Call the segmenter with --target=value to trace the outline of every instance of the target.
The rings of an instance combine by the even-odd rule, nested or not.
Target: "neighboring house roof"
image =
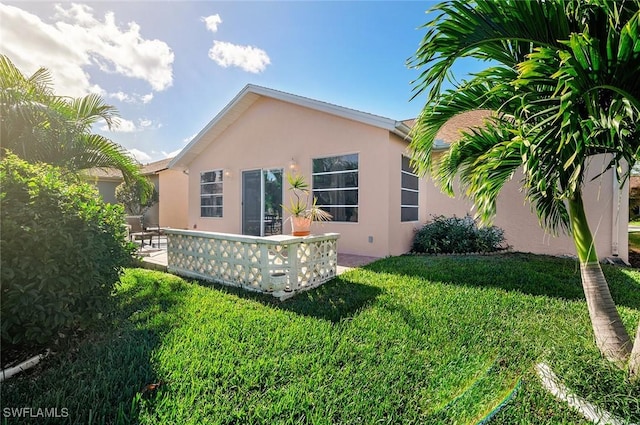
[[[261,97],[271,98],[366,124],[376,127],[385,129],[404,138],[408,139],[409,127],[403,122],[355,110],[320,101],[259,86],[249,84],[240,91],[238,95],[217,114],[169,164],[169,168],[186,168],[201,153],[228,127],[232,124],[250,107]]]
[[[91,168],[83,171],[83,175],[89,178],[98,180],[107,181],[119,181],[123,179],[122,174],[120,170],[112,168]]]
[[[415,124],[416,118],[412,118],[410,119],[402,120],[402,124],[403,123],[410,128],[413,128],[414,124]]]
[[[475,110],[459,114],[448,120],[444,126],[442,126],[436,136],[436,143],[440,140],[448,145],[460,139],[461,132],[475,128],[482,127],[486,119],[491,116],[493,112],[490,110]]]
[[[85,171],[85,175],[88,177],[99,180],[110,180],[114,181],[123,179],[121,171],[114,168],[93,168]],[[146,176],[155,174],[161,171],[168,169],[168,165],[173,158],[173,157],[161,160],[142,165],[141,166],[141,174]]]
[[[462,131],[466,131],[475,128],[482,127],[486,118],[490,117],[494,113],[490,110],[475,110],[462,113],[455,116],[445,123],[438,132],[434,140],[433,149],[438,150],[447,149],[451,143],[459,140]],[[411,119],[403,120],[404,124],[411,128],[415,125],[416,119]]]
[[[169,162],[175,158],[171,157],[172,158],[168,158],[154,162],[143,165],[142,167],[141,174],[146,175],[155,174],[161,171],[168,169]]]

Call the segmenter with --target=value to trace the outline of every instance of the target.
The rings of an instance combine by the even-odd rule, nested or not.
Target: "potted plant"
[[[317,207],[317,199],[311,195],[308,184],[302,175],[296,174],[295,175],[288,173],[286,177],[289,186],[289,190],[292,194],[289,205],[283,207],[290,215],[293,236],[306,236],[310,234],[310,229],[312,221],[329,221],[333,217],[329,213]]]

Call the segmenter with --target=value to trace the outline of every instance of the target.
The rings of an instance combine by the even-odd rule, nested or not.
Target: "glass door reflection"
[[[282,234],[283,173],[283,169],[275,169],[242,171],[242,233],[246,235],[263,236]]]

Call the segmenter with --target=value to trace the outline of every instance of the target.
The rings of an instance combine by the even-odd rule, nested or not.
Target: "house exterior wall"
[[[389,173],[388,178],[390,188],[389,191],[388,213],[389,219],[388,223],[389,229],[389,244],[388,255],[401,255],[411,250],[415,232],[428,220],[427,183],[425,179],[419,179],[419,217],[418,221],[401,222],[401,193],[402,155],[409,156],[408,145],[407,141],[394,134],[389,133],[388,152],[387,156]]]
[[[169,227],[179,229],[188,229],[188,176],[181,171],[167,169],[158,172],[159,186],[159,201],[158,205],[159,223],[161,227]]]
[[[241,233],[241,196],[242,170],[281,168],[287,173],[287,167],[292,158],[297,162],[299,172],[311,183],[312,158],[358,153],[359,157],[359,223],[332,222],[314,223],[312,231],[317,233],[336,232],[342,234],[337,246],[340,252],[376,256],[385,256],[390,254],[389,214],[390,164],[388,156],[389,131],[277,100],[268,98],[260,98],[231,125],[202,153],[189,166],[189,228],[212,231],[234,233]],[[223,218],[200,218],[200,172],[223,169],[231,173],[231,177],[224,177],[223,188]],[[285,221],[283,232],[290,233],[290,223]],[[288,204],[289,198],[285,182],[284,204]]]
[[[613,244],[617,243],[619,257],[628,262],[628,236],[625,223],[628,219],[628,200],[626,196],[620,196],[620,207],[617,206],[618,200],[614,200],[614,177],[612,172],[608,172],[593,181],[589,181],[597,175],[607,162],[605,157],[601,156],[592,160],[583,194],[583,198],[591,230],[596,239],[596,249],[600,258],[614,256]],[[503,188],[498,198],[496,215],[494,224],[504,230],[507,243],[516,251],[555,255],[575,254],[575,247],[572,239],[566,235],[553,236],[546,234],[539,224],[530,204],[525,202],[524,195],[520,190],[521,173],[517,173]],[[463,217],[467,214],[473,214],[470,201],[461,197],[462,190],[456,189],[456,198],[451,198],[441,193],[432,181],[428,180],[426,193],[429,215],[438,215]],[[622,188],[620,193],[624,193],[629,188]]]
[[[262,169],[282,169],[286,174],[292,158],[297,164],[297,170],[311,185],[312,159],[317,158],[358,153],[359,157],[359,219],[357,223],[336,222],[314,223],[313,233],[337,233],[341,235],[338,245],[339,252],[380,257],[405,253],[410,250],[415,232],[434,215],[463,216],[473,212],[469,201],[459,197],[452,199],[441,193],[430,179],[419,179],[419,221],[401,223],[401,157],[407,153],[407,141],[387,130],[268,97],[260,97],[188,164],[188,192],[183,192],[177,179],[172,189],[163,183],[169,172],[183,174],[177,170],[162,171],[160,184],[163,193],[160,204],[160,223],[165,226],[238,234],[242,232],[242,171]],[[573,241],[566,235],[552,237],[543,231],[519,187],[521,177],[519,173],[504,188],[498,199],[497,214],[494,224],[504,229],[507,242],[517,251],[557,255],[576,253]],[[613,173],[609,172],[586,185],[583,196],[592,231],[595,235],[598,253],[601,258],[616,254],[627,262],[628,256],[628,238],[626,225],[628,217],[628,198],[624,194],[628,187],[622,189],[620,198],[613,200],[614,189]],[[214,170],[224,170],[223,193],[223,217],[200,217],[200,173]],[[606,165],[606,157],[592,159],[588,181]],[[174,222],[170,223],[169,214],[181,205],[189,205],[182,216],[178,211]],[[290,223],[286,221],[287,213],[283,211],[285,218],[283,233],[290,233]],[[284,180],[284,205],[291,200]]]
[[[159,203],[157,202],[145,211],[143,217],[143,223],[145,227],[155,227],[159,226]],[[159,182],[159,178],[157,174],[152,174],[147,176],[149,180],[154,186],[156,190],[160,194]]]
[[[118,202],[115,196],[115,190],[117,186],[122,182],[120,181],[102,180],[98,180],[94,182],[94,183],[97,188],[99,193],[104,201],[104,202],[113,204],[117,204]]]

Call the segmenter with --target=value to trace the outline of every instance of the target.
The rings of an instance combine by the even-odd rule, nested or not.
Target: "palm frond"
[[[49,72],[43,67],[27,79],[6,56],[0,55],[0,145],[3,151],[12,151],[27,161],[42,162],[64,167],[73,172],[95,167],[112,167],[121,170],[126,181],[141,180],[139,165],[121,146],[103,136],[91,133],[91,126],[99,120],[105,120],[108,126],[112,126],[118,114],[114,107],[105,103],[99,95],[91,94],[77,99],[55,95],[51,86],[51,77]],[[150,196],[151,190],[146,180],[142,183]]]
[[[484,127],[465,132],[460,140],[452,144],[451,148],[445,152],[437,164],[436,179],[440,184],[443,191],[453,195],[453,188],[457,178],[464,191],[465,196],[469,198],[473,203],[477,218],[484,224],[490,224],[496,212],[496,200],[504,184],[512,178],[514,173],[521,164],[521,142],[513,137],[508,124],[498,117],[494,117],[488,121]]]
[[[417,118],[412,131],[412,139],[409,147],[411,151],[414,166],[420,175],[425,175],[431,173],[433,162],[431,156],[432,146],[439,131],[451,118],[466,112],[478,110],[499,110],[505,102],[511,98],[511,92],[504,90],[509,88],[496,83],[488,74],[464,83],[459,89],[446,91],[442,96],[441,101],[429,107],[425,107]],[[499,73],[503,70],[495,70]]]
[[[604,172],[612,169],[625,179],[623,162],[632,163],[639,159],[640,76],[640,0],[615,1],[603,0],[529,0],[465,2],[454,0],[434,6],[436,17],[426,25],[426,34],[410,65],[424,70],[413,83],[414,99],[426,92],[426,103],[417,121],[411,145],[414,161],[422,174],[433,173],[431,147],[438,131],[448,119],[464,111],[488,106],[496,112],[496,118],[485,130],[473,132],[452,147],[439,164],[435,175],[443,190],[451,193],[454,177],[458,177],[481,215],[488,217],[495,212],[495,197],[512,169],[520,167],[523,173],[522,187],[544,227],[553,231],[569,229],[565,202],[582,189],[589,158],[598,154],[609,154]],[[443,91],[442,86],[456,61],[466,57],[492,61],[491,66],[450,90]],[[502,126],[502,134],[490,125]]]
[[[70,111],[70,115],[75,118],[77,124],[87,129],[100,120],[104,120],[110,130],[113,127],[115,123],[114,119],[120,116],[114,106],[106,104],[102,98],[96,94],[90,94],[80,98],[72,99],[69,105]]]
[[[473,57],[478,59],[496,61],[509,68],[514,68],[517,63],[521,62],[530,51],[532,44],[554,47],[563,36],[573,30],[571,23],[567,18],[562,3],[553,1],[543,2],[530,0],[492,1],[483,1],[475,3],[457,0],[440,3],[430,10],[437,16],[423,27],[428,29],[417,52],[409,62],[409,66],[426,69],[414,82],[414,99],[429,88],[428,100],[438,98],[442,85],[455,62],[460,58]]]

